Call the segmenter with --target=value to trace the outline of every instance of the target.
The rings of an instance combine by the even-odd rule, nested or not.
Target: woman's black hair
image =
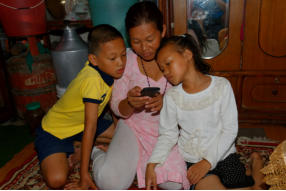
[[[170,44],[175,46],[178,52],[182,53],[183,51],[187,49],[191,51],[193,55],[195,67],[197,70],[204,74],[209,74],[209,73],[211,70],[211,66],[202,59],[201,54],[200,48],[199,48],[197,43],[194,38],[191,35],[187,34],[183,34],[185,35],[176,36],[172,36],[168,38],[164,38],[162,41],[160,46],[157,52],[158,52],[164,47]]]
[[[126,15],[125,22],[126,30],[128,34],[129,32],[129,30],[134,27],[138,26],[144,23],[147,23],[154,22],[159,31],[163,32],[163,17],[161,12],[158,8],[156,4],[150,1],[142,1],[144,2],[139,2],[130,7]]]

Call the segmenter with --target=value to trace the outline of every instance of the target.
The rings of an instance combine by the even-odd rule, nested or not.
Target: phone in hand
[[[146,87],[142,89],[141,92],[141,96],[145,96],[154,97],[156,96],[156,94],[160,93],[159,90],[160,92],[160,88],[158,87]]]

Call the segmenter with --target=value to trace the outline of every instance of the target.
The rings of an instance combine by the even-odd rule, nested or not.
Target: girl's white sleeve
[[[238,119],[237,108],[233,91],[229,81],[227,81],[221,100],[220,116],[222,120],[222,127],[221,131],[216,139],[216,144],[212,144],[210,148],[208,150],[205,157],[203,157],[211,163],[211,169],[214,169],[218,162],[221,161],[226,154],[234,145],[238,130]]]
[[[163,106],[160,113],[160,120],[159,135],[158,140],[150,158],[148,162],[151,163],[156,163],[163,164],[168,156],[171,150],[178,140],[179,132],[177,120],[177,115],[175,103],[173,101],[171,97],[166,94],[165,95],[163,101]]]

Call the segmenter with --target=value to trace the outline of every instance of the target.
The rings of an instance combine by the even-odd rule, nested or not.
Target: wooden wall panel
[[[262,17],[263,20],[261,20],[261,15],[267,14],[267,12],[262,12],[269,10],[263,7],[267,4],[262,7],[262,2],[267,1],[275,4],[281,1],[273,0],[247,0],[246,3],[245,24],[244,29],[243,56],[242,65],[242,69],[246,71],[255,70],[257,71],[262,70],[286,70],[286,57],[276,57],[266,54],[260,46],[259,39],[259,34],[261,31],[261,23],[263,28],[262,27],[263,33],[262,32],[263,38],[267,38],[265,32],[267,26],[262,25],[261,21],[265,21],[268,23],[273,22],[277,23],[270,25],[280,26],[280,30],[284,30],[284,32],[278,32],[285,35],[286,25],[280,25],[280,21],[284,19],[275,19],[276,17],[268,16],[270,17],[266,20]],[[275,37],[279,39],[286,38],[285,36],[281,37]],[[267,42],[265,39],[260,40],[264,43]],[[283,12],[282,16],[286,14]],[[279,45],[273,45],[276,47]],[[274,34],[270,35],[273,36]],[[285,50],[285,48],[282,49]]]
[[[179,35],[183,34],[187,32],[187,5],[186,0],[172,0],[174,10],[174,35]]]
[[[286,1],[284,0],[263,0],[261,3],[260,18],[259,39],[259,43],[261,48],[265,53],[275,57],[286,56]]]

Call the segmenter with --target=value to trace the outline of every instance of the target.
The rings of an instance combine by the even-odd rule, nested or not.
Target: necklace
[[[147,80],[148,86],[149,87],[151,87],[150,84],[149,78],[145,69],[142,59],[140,57],[140,62],[142,66],[143,70]],[[168,82],[166,78],[166,82],[163,94],[165,93],[167,86],[167,84]]]

